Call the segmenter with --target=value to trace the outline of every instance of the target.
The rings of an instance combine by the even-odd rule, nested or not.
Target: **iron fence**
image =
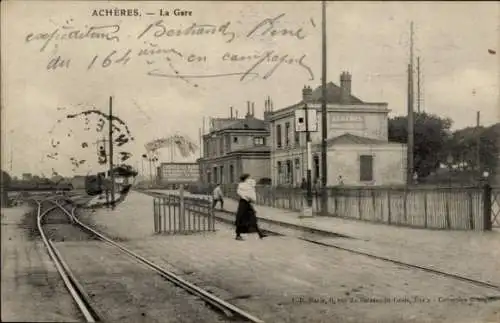
[[[495,227],[500,228],[500,185],[499,187],[495,187],[492,189],[491,200],[491,218],[492,226]]]
[[[489,230],[496,213],[496,223],[500,222],[500,189],[487,192],[484,187],[439,187],[435,186],[367,187],[356,187],[340,186],[327,189],[328,194],[327,215],[345,218],[396,225],[433,229],[458,230]],[[257,204],[296,211],[301,211],[305,202],[305,191],[298,188],[281,188],[269,186],[257,186]],[[313,213],[319,214],[321,205],[320,192],[313,191]],[[236,185],[229,185],[225,187],[225,192],[228,197],[237,198]],[[485,196],[492,196],[491,203],[487,203]]]
[[[215,231],[215,219],[211,200],[197,197],[193,197],[174,195],[156,195],[153,200],[154,216],[154,232],[166,234],[188,234],[200,232],[211,232]]]

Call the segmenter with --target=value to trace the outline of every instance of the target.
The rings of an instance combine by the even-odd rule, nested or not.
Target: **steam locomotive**
[[[107,178],[105,172],[101,172],[94,175],[87,175],[85,179],[85,190],[88,195],[93,196],[99,195],[103,194],[106,190],[110,188],[111,184],[109,177]],[[117,185],[118,187],[118,192],[121,194],[127,194],[130,189],[132,185],[128,183],[128,178],[137,176],[137,172],[133,170],[131,166],[126,165],[122,165],[117,167],[113,170],[115,178],[121,178],[126,183]],[[109,170],[108,173],[109,176]]]

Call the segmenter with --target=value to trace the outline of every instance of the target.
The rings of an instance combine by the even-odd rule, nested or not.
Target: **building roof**
[[[341,88],[332,82],[328,82],[326,88],[327,86],[327,104],[330,103],[334,104],[337,103],[341,103]],[[312,103],[321,103],[322,97],[322,86],[318,86],[312,93],[311,99]],[[349,99],[349,103],[358,104],[364,103],[363,101],[351,94]],[[302,100],[300,103],[304,103]]]
[[[234,119],[234,121],[225,119],[225,123],[217,128],[213,131],[230,130],[268,130],[267,124],[264,120],[258,119],[252,116],[247,117],[242,119]],[[231,121],[233,122],[226,122]]]
[[[389,142],[382,140],[370,138],[354,135],[350,133],[345,133],[345,134],[332,138],[328,139],[327,141],[327,145],[329,146],[341,144],[363,144],[367,145],[376,144],[386,144]]]

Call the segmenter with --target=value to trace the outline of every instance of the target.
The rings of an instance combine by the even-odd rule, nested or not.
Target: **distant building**
[[[204,134],[202,139],[203,143],[203,157],[197,161],[200,166],[200,177],[202,182],[207,183],[237,183],[240,176],[244,173],[249,173],[257,181],[264,178],[270,178],[270,149],[268,145],[269,135],[269,131],[267,121],[254,117],[254,106],[248,103],[248,110],[246,116],[243,118],[232,117],[232,112],[230,118],[217,118],[213,120],[208,134]]]
[[[25,181],[29,181],[33,179],[33,175],[30,173],[23,173],[22,176],[22,180]]]
[[[80,189],[85,189],[85,178],[86,176],[79,175],[75,175],[70,181],[71,184],[75,190]]]
[[[157,183],[162,185],[181,184],[186,184],[195,183],[199,181],[199,165],[196,163],[183,163],[170,162],[166,163],[161,163],[157,170]]]
[[[327,171],[327,186],[338,185],[340,177],[345,185],[377,185],[404,184],[406,180],[406,145],[388,142],[388,115],[389,111],[387,103],[370,103],[362,101],[351,93],[351,75],[345,71],[340,77],[340,87],[331,82],[327,84],[327,158],[328,162]],[[321,86],[313,90],[309,87],[305,87],[302,92],[302,100],[296,104],[268,113],[268,118],[271,128],[271,153],[270,157],[272,185],[289,185],[298,186],[306,175],[307,166],[306,145],[306,135],[295,131],[299,125],[295,114],[296,110],[303,110],[307,102],[308,109],[317,110],[317,132],[311,132],[312,150],[312,179],[313,183],[321,180],[321,104],[322,90]]]

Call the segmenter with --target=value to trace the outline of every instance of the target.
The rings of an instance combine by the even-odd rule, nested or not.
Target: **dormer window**
[[[254,145],[257,146],[261,146],[265,145],[265,138],[263,137],[254,137]]]

